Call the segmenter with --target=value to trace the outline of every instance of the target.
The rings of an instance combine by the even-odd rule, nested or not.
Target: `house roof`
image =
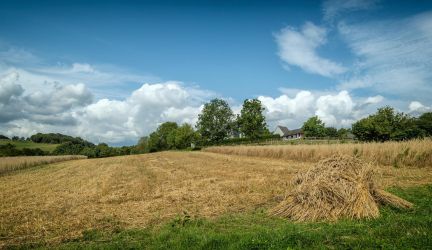
[[[289,130],[287,127],[283,126],[277,126],[283,133],[284,135],[282,136],[288,136],[296,134],[303,134],[303,130],[301,128],[299,129]]]
[[[276,126],[283,132],[284,136],[288,135],[286,134],[289,133],[289,129],[287,127],[283,126]]]
[[[293,129],[295,130],[291,130],[286,134],[284,135],[286,136],[298,134],[303,134],[303,130],[301,129]]]

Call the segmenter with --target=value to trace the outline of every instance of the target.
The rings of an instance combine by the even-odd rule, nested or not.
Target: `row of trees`
[[[226,101],[219,99],[214,99],[205,104],[202,112],[198,117],[198,121],[196,126],[197,130],[202,137],[203,143],[216,143],[233,136],[241,134],[245,137],[252,139],[256,139],[270,135],[270,133],[266,126],[265,118],[263,113],[264,108],[258,99],[246,99],[243,104],[240,115],[235,116],[229,105]]]
[[[30,140],[36,143],[37,143],[60,144],[70,142],[73,144],[78,144],[90,147],[96,146],[94,144],[79,137],[74,137],[58,133],[48,133],[46,134],[42,133],[38,133],[33,135],[30,138]]]
[[[196,130],[189,124],[184,124],[180,126],[174,122],[166,122],[162,124],[153,132],[147,137],[142,137],[136,147],[139,152],[153,152],[174,149],[185,149],[191,146],[191,144],[206,145],[217,144],[232,137],[236,137],[241,134],[245,137],[252,140],[271,135],[266,126],[265,118],[263,114],[264,109],[261,103],[258,99],[249,99],[244,101],[242,109],[239,115],[235,116],[230,106],[225,100],[219,99],[214,99],[205,104],[201,113],[198,117],[198,121],[196,125]]]
[[[8,143],[4,145],[0,145],[0,156],[38,156],[47,155],[48,153],[39,148],[29,148],[17,149],[15,145]]]
[[[37,143],[52,143],[61,144],[52,152],[56,155],[75,154],[85,155],[91,158],[133,154],[175,149],[187,149],[191,144],[202,145],[213,145],[231,141],[246,140],[251,141],[274,136],[267,130],[265,118],[263,113],[264,109],[259,99],[248,99],[244,101],[240,114],[235,116],[228,103],[220,99],[214,99],[205,104],[196,124],[196,130],[189,124],[178,125],[174,122],[164,122],[150,135],[141,138],[136,146],[111,147],[104,143],[96,145],[81,138],[52,133],[46,134],[39,133],[31,136],[30,140]],[[373,114],[354,123],[351,129],[343,128],[326,127],[324,122],[316,116],[310,118],[303,124],[302,128],[306,137],[334,137],[345,138],[350,134],[362,141],[373,141],[404,140],[432,135],[432,112],[424,113],[418,118],[402,113],[396,112],[392,107],[383,107]],[[37,150],[33,151],[27,149],[18,150],[12,145],[2,146],[0,150],[8,155],[40,155],[47,154],[47,152]],[[241,135],[245,138],[231,138]],[[3,139],[9,139],[3,135]]]
[[[158,127],[156,131],[152,132],[149,136],[143,137],[139,140],[136,150],[141,153],[161,151],[165,150],[174,149],[185,149],[190,147],[191,143],[195,143],[199,141],[200,135],[194,130],[192,126],[186,123],[180,126],[174,122],[165,122]]]
[[[351,134],[361,141],[384,141],[393,140],[397,141],[432,136],[432,113],[430,112],[422,114],[421,116],[417,118],[404,113],[395,111],[392,107],[387,106],[382,108],[379,108],[377,112],[352,124],[352,128],[342,128],[338,129],[331,127],[326,127],[324,122],[323,122],[316,116],[310,118],[304,123],[302,128],[306,137],[335,137],[344,138]]]
[[[376,113],[371,115],[356,122],[352,126],[352,132],[360,141],[383,141],[394,140],[398,141],[424,137],[427,136],[432,136],[432,113],[430,112],[422,114],[421,116],[417,118],[400,112],[395,111],[392,107],[387,106],[379,109]]]
[[[93,145],[88,145],[80,143],[69,142],[65,142],[56,147],[52,154],[55,155],[84,155],[90,158],[110,157],[111,156],[128,155],[134,153],[140,153],[136,151],[134,146],[112,147],[105,143],[101,143],[97,145],[91,144]]]
[[[302,129],[304,133],[305,137],[325,137],[338,138],[343,139],[349,137],[350,132],[351,134],[351,129],[343,128],[337,129],[333,127],[326,127],[324,122],[317,116],[314,116],[310,118],[303,124]]]

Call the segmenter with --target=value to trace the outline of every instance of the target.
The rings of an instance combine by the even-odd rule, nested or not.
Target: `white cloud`
[[[75,73],[79,72],[88,73],[94,73],[96,70],[90,65],[88,64],[74,63],[73,62],[71,71]]]
[[[81,107],[91,103],[93,99],[93,96],[83,83],[77,83],[79,84],[61,85],[59,84],[55,85],[50,89],[43,89],[33,92],[29,94],[25,97],[26,104],[28,105],[27,110],[33,114],[51,114],[60,113],[71,109],[75,107]]]
[[[194,125],[202,108],[202,101],[213,95],[209,92],[193,87],[185,86],[182,82],[169,81],[164,83],[145,84],[131,93],[125,100],[114,100],[106,98],[93,102],[93,96],[83,83],[66,85],[58,83],[32,93],[26,93],[24,88],[18,92],[8,91],[1,91],[2,98],[5,102],[0,103],[0,129],[5,130],[7,135],[27,136],[37,132],[58,132],[82,137],[94,142],[123,143],[135,143],[139,137],[150,133],[161,123],[167,121],[174,121],[180,123],[189,123]],[[13,83],[18,86],[15,82],[19,82],[19,73],[5,76],[1,81],[0,90],[10,89],[8,85],[2,83]],[[15,92],[14,102],[8,101]]]
[[[374,104],[382,102],[384,99],[384,97],[380,95],[378,95],[376,96],[368,97],[364,102],[364,104]]]
[[[169,81],[169,82],[151,84],[145,83],[138,89],[132,92],[130,96],[123,101],[103,99],[84,108],[81,115],[78,118],[80,122],[78,126],[78,133],[96,142],[104,141],[115,143],[125,141],[135,141],[138,137],[149,134],[161,123],[167,121],[174,121],[180,123],[189,123],[193,125],[196,121],[198,114],[202,110],[201,98],[204,96],[194,96],[189,93],[201,93],[209,94],[204,91],[199,91],[195,88],[185,86],[180,82]]]
[[[24,90],[23,90],[22,86],[16,83],[19,79],[19,75],[15,73],[11,74],[9,74],[1,78],[0,79],[0,104],[4,105],[9,103],[10,102],[12,98],[16,98],[22,94]]]
[[[316,51],[318,48],[326,43],[327,30],[323,27],[317,26],[310,22],[306,22],[299,31],[294,28],[289,26],[281,30],[279,33],[275,34],[275,38],[279,49],[278,54],[282,61],[290,65],[298,66],[299,67],[307,72],[317,74],[328,77],[332,77],[346,71],[345,67],[328,59],[320,57]]]
[[[348,127],[355,121],[375,111],[381,101],[383,100],[381,96],[374,96],[365,98],[357,97],[353,97],[348,91],[332,92],[327,92],[298,90],[293,97],[289,97],[286,93],[277,97],[259,96],[258,98],[262,103],[265,108],[265,113],[270,129],[274,129],[276,125],[285,125],[292,129],[300,127],[310,117],[316,115],[325,122],[327,126],[344,127]],[[292,94],[294,90],[288,90]]]
[[[340,83],[339,89],[370,89],[376,93],[388,95],[389,94],[398,96],[403,99],[408,100],[415,98],[425,102],[429,102],[432,95],[431,81],[432,83],[432,59],[432,16],[432,12],[428,12],[410,18],[398,20],[376,21],[359,24],[352,24],[340,23],[338,29],[358,60],[352,71],[352,77]]]
[[[323,4],[323,8],[324,20],[331,21],[343,13],[347,12],[370,9],[377,6],[378,0],[326,0]]]
[[[426,112],[430,112],[432,111],[432,107],[430,107],[426,106],[421,103],[417,101],[412,101],[409,105],[409,113],[420,114]]]
[[[285,94],[275,98],[263,96],[259,96],[258,98],[262,103],[266,110],[266,115],[268,122],[277,122],[281,120],[292,119],[299,119],[300,117],[304,118],[312,115],[314,110],[312,110],[315,99],[314,95],[309,91],[300,91],[294,96],[296,97],[291,98],[286,95]]]
[[[337,94],[333,95],[327,95],[321,96],[317,99],[316,106],[316,110],[315,114],[321,118],[325,122],[327,126],[340,126],[343,120],[351,120],[355,116],[354,107],[355,109],[355,104],[347,91],[342,91]]]

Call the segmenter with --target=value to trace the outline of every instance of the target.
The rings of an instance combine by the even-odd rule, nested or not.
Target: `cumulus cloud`
[[[167,121],[174,121],[180,123],[186,123],[195,124],[198,113],[202,110],[201,98],[204,96],[194,96],[189,93],[201,93],[194,88],[185,86],[182,82],[167,81],[169,82],[151,84],[145,83],[138,89],[132,92],[130,96],[123,101],[102,99],[84,108],[80,117],[79,133],[95,141],[108,141],[113,143],[120,142],[127,140],[135,140],[140,136],[146,135],[153,131],[161,123]]]
[[[409,105],[409,113],[419,114],[427,112],[431,112],[432,111],[432,107],[430,107],[426,106],[421,103],[417,101],[411,101]]]
[[[23,92],[24,91],[21,85],[17,84],[18,78],[19,80],[19,75],[16,73],[12,73],[0,78],[0,104],[6,105],[7,104],[11,101],[11,99],[19,97]]]
[[[84,84],[68,85],[53,84],[34,92],[30,92],[26,91],[21,80],[19,72],[12,72],[3,76],[0,80],[0,123],[3,123],[19,119],[26,119],[43,123],[64,125],[67,124],[76,124],[75,120],[70,112],[76,108],[85,106],[91,103],[93,96]]]
[[[27,136],[37,132],[59,132],[83,137],[94,142],[120,143],[133,144],[141,136],[149,134],[161,123],[167,121],[195,124],[199,113],[202,108],[202,101],[212,96],[210,92],[186,85],[180,82],[172,81],[151,84],[147,82],[134,91],[124,100],[117,100],[105,98],[94,101],[92,94],[84,83],[72,84],[63,84],[59,83],[49,84],[35,92],[28,92],[21,86],[18,73],[12,73],[1,78],[0,129],[5,130],[7,135]]]
[[[47,114],[60,113],[71,109],[76,107],[85,106],[91,103],[93,99],[92,93],[87,89],[83,83],[77,83],[79,84],[61,85],[57,84],[52,87],[54,88],[47,90],[40,90],[33,92],[29,94],[25,97],[25,102],[28,106],[27,108],[28,112],[35,114]]]
[[[338,27],[340,33],[358,59],[358,63],[354,67],[352,71],[352,77],[347,80],[340,83],[339,89],[368,89],[381,94],[391,94],[396,95],[403,99],[408,100],[415,98],[425,101],[429,100],[432,93],[432,88],[429,86],[432,81],[432,61],[429,59],[432,58],[432,12],[428,12],[413,17],[397,20],[376,21],[359,24],[349,24],[341,22]]]
[[[312,110],[315,99],[314,95],[309,91],[305,91],[301,90],[292,98],[291,98],[285,94],[275,98],[264,96],[259,96],[258,98],[262,103],[266,110],[266,117],[269,123],[275,122],[279,122],[285,120],[289,123],[289,120],[294,120],[304,118],[312,115],[314,110]]]
[[[328,77],[332,77],[345,72],[346,68],[341,65],[323,57],[319,56],[316,50],[326,43],[327,30],[323,27],[318,26],[310,22],[306,22],[299,30],[289,26],[283,29],[278,33],[275,34],[275,38],[279,49],[278,54],[282,61],[288,65],[298,66],[299,67],[307,72],[317,74]]]
[[[347,91],[342,91],[334,95],[327,95],[321,96],[317,99],[316,104],[316,110],[315,114],[319,117],[329,126],[334,126],[347,125],[346,123],[353,119],[355,114],[354,111],[355,104]]]
[[[272,130],[277,125],[284,125],[292,129],[301,127],[303,123],[310,117],[316,115],[325,122],[327,126],[344,127],[350,126],[353,122],[375,111],[382,99],[379,95],[365,98],[352,96],[348,91],[332,92],[326,93],[318,91],[312,91],[299,90],[291,97],[285,93],[275,98],[267,96],[259,96],[258,98],[262,103],[265,108],[265,112],[266,118]],[[290,90],[289,93],[292,94],[294,90]]]

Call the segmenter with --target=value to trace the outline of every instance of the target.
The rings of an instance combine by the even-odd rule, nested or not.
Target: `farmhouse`
[[[282,138],[286,140],[299,139],[304,137],[304,134],[302,129],[298,129],[290,130],[286,127],[284,126],[277,126],[274,132],[272,133],[280,135]]]

